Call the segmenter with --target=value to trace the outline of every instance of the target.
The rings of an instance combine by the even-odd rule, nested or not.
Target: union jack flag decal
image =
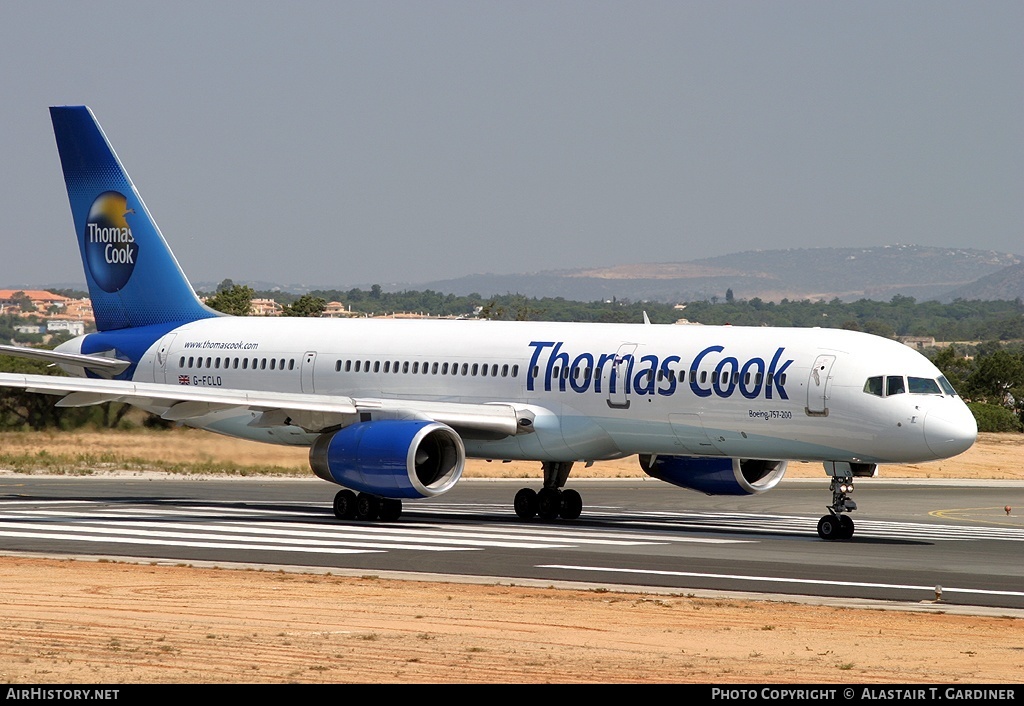
[[[190,385],[190,377],[187,375],[179,375],[178,380],[179,385]]]

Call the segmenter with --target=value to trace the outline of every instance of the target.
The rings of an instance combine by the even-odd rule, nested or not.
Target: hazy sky
[[[0,285],[85,282],[46,106],[85,103],[92,108],[192,282],[228,279],[343,286],[426,281],[480,272],[511,273],[643,262],[682,261],[754,249],[906,243],[1024,252],[1024,2],[859,1],[491,2],[139,2],[9,2],[0,12],[0,202],[4,219]]]

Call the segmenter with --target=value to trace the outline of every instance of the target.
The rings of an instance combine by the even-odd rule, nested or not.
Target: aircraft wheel
[[[353,491],[347,489],[343,489],[336,494],[333,504],[333,510],[336,517],[342,520],[350,520],[355,518],[357,500],[356,495]]]
[[[835,516],[830,514],[822,517],[818,522],[817,529],[819,536],[822,540],[832,541],[840,538],[842,533],[841,524],[840,520]]]
[[[386,498],[381,500],[380,504],[379,519],[389,522],[398,520],[402,512],[402,500]]]
[[[563,519],[572,520],[578,519],[582,511],[583,503],[581,495],[573,489],[569,489],[562,492],[560,514]]]
[[[514,499],[514,508],[518,517],[525,520],[533,519],[537,515],[538,507],[537,493],[533,490],[529,488],[524,488],[518,491]]]
[[[379,497],[366,493],[361,493],[357,496],[356,507],[356,518],[360,520],[369,521],[375,520],[379,516],[381,503]]]
[[[847,515],[840,515],[839,519],[840,525],[840,534],[839,538],[844,540],[852,538],[855,530],[855,525],[852,519]]]
[[[558,517],[561,506],[561,491],[554,488],[543,488],[538,494],[537,498],[538,504],[538,516],[543,520],[552,520]]]

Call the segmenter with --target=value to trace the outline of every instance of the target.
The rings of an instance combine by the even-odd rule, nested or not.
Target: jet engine
[[[387,498],[419,498],[439,495],[450,490],[461,477],[465,463],[465,450],[461,438],[452,428],[438,422],[415,420],[383,420],[357,423],[334,432],[321,435],[310,449],[310,466],[318,477],[354,490]]]
[[[640,466],[650,476],[677,486],[698,491],[710,495],[749,495],[762,493],[774,487],[783,477],[787,467],[788,461],[776,461],[714,457],[658,456],[640,455]]]

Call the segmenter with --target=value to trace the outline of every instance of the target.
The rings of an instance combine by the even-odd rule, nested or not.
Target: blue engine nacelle
[[[714,457],[658,456],[640,455],[640,466],[650,476],[677,486],[702,492],[709,495],[748,495],[761,493],[771,489],[783,478],[788,461],[776,461]]]
[[[414,420],[382,420],[354,424],[333,433],[320,435],[310,449],[310,466],[318,477],[354,490],[388,498],[419,498],[439,495],[451,489],[461,477],[465,463],[465,450],[461,438],[452,428],[438,422]]]

